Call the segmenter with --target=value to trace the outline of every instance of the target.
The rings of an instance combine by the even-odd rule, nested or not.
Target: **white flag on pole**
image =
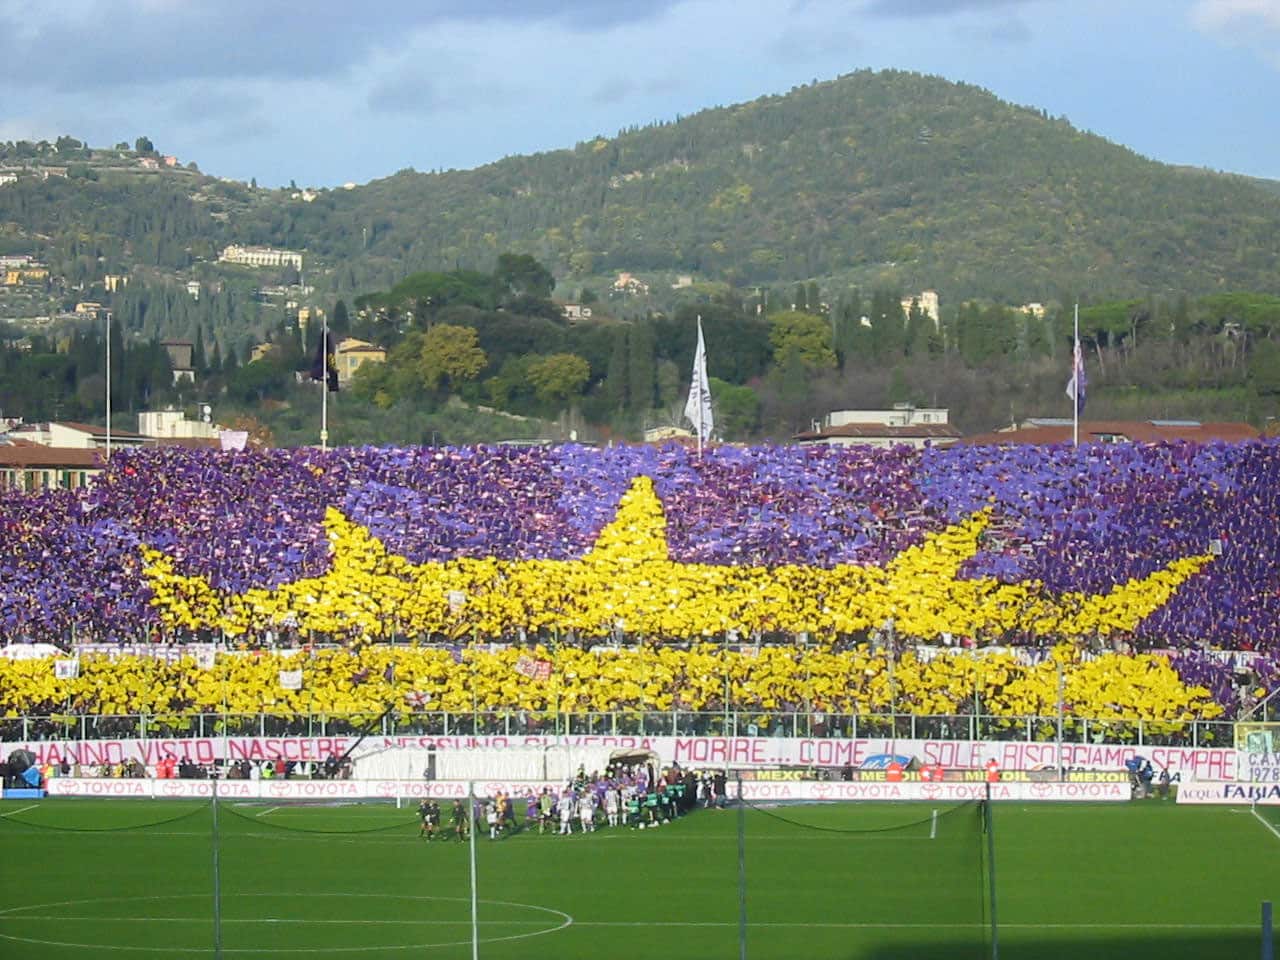
[[[1080,342],[1077,336],[1074,343],[1072,369],[1071,376],[1065,388],[1066,396],[1074,402],[1077,415],[1083,412],[1086,403],[1087,383],[1087,374],[1084,363]]]
[[[699,440],[704,442],[710,438],[714,426],[709,381],[707,374],[705,345],[699,316],[697,328],[697,343],[690,389],[684,412],[685,417],[690,421]]]
[[[244,451],[248,437],[248,431],[221,430],[219,435],[220,441],[220,446],[222,451]]]

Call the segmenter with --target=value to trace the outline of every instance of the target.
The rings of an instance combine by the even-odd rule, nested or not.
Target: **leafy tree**
[[[629,366],[628,343],[628,327],[618,327],[613,333],[612,342],[604,385],[604,391],[609,407],[616,411],[626,410],[628,404],[629,391],[628,382]]]
[[[561,353],[543,357],[530,364],[527,370],[527,377],[540,401],[552,406],[563,406],[580,393],[590,377],[590,367],[586,360],[572,353]]]
[[[661,358],[672,360],[686,376],[696,348],[697,317],[701,315],[706,345],[709,374],[730,382],[741,383],[763,374],[767,368],[771,357],[770,326],[768,322],[739,308],[724,304],[682,305],[671,318],[657,317],[652,321]]]
[[[712,376],[710,383],[718,433],[727,440],[742,440],[752,437],[759,428],[761,406],[759,397],[751,387],[730,384]]]
[[[134,149],[136,153],[145,154],[151,154],[155,152],[155,148],[153,143],[147,136],[139,136],[135,141]]]
[[[627,376],[628,408],[637,413],[653,409],[655,401],[656,379],[655,337],[653,325],[647,321],[639,321],[632,325],[628,338],[628,365]]]
[[[662,359],[657,362],[655,370],[658,405],[661,409],[674,404],[682,403],[686,396],[687,380],[683,379],[689,375],[670,359]]]
[[[776,365],[780,367],[789,367],[793,358],[807,367],[815,369],[832,369],[837,365],[835,354],[831,346],[831,329],[826,320],[816,315],[799,311],[786,311],[770,316],[770,340]]]
[[[494,278],[503,290],[511,295],[546,299],[550,297],[555,285],[553,273],[531,256],[526,254],[505,253],[499,256],[494,274]]]
[[[532,408],[534,400],[533,386],[529,376],[529,367],[540,359],[536,355],[508,356],[496,375],[488,379],[484,386],[492,403],[499,408],[514,411],[527,411]]]
[[[1280,344],[1264,339],[1254,347],[1249,367],[1249,380],[1256,392],[1260,395],[1271,397],[1280,396]]]
[[[227,385],[228,394],[234,399],[243,403],[258,403],[267,398],[281,398],[284,394],[287,383],[288,372],[269,358],[263,358],[246,364],[238,369],[228,378]]]
[[[345,332],[351,329],[350,317],[347,306],[344,300],[340,298],[335,302],[332,314],[332,320],[331,329],[338,331]]]
[[[415,273],[398,282],[388,292],[358,297],[355,302],[357,309],[375,311],[392,320],[406,313],[412,313],[415,325],[426,327],[438,312],[447,307],[464,305],[492,311],[498,305],[498,291],[493,277],[476,271],[457,270],[447,273],[428,271]]]
[[[423,335],[417,358],[417,371],[422,382],[428,390],[436,391],[446,386],[456,388],[465,382],[475,379],[485,367],[487,359],[479,344],[476,332],[473,328],[446,324],[437,324]]]

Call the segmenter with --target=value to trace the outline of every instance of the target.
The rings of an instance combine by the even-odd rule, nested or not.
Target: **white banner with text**
[[[352,752],[358,768],[360,757],[391,749],[421,749],[425,761],[430,751],[502,751],[510,748],[561,747],[597,750],[654,750],[664,763],[677,763],[684,767],[770,768],[775,767],[816,767],[882,770],[895,758],[901,763],[937,764],[948,770],[981,770],[991,758],[1005,771],[1118,771],[1136,756],[1148,759],[1157,770],[1167,769],[1176,780],[1234,780],[1237,772],[1235,748],[1148,747],[1114,744],[1063,744],[992,741],[719,737],[623,736],[386,736],[378,735],[357,742],[354,736],[312,737],[257,737],[148,739],[60,740],[2,743],[0,750],[29,749],[41,763],[104,766],[136,760],[150,766],[170,757],[205,765],[230,760],[315,762]]]
[[[301,780],[225,781],[158,779],[54,778],[47,782],[49,796],[159,799],[210,798],[215,786],[220,799],[278,801],[335,801],[404,798],[409,800],[466,798],[473,783],[465,781],[368,780]],[[748,801],[916,801],[961,802],[984,799],[987,795],[986,782],[900,783],[879,782],[803,781],[772,782],[744,781],[742,791]],[[990,784],[992,800],[1025,802],[1046,801],[1121,801],[1130,799],[1129,784],[1114,782],[1065,783],[1059,782],[1019,782]],[[560,784],[547,781],[474,781],[475,796],[491,797],[500,792],[519,798],[546,788],[558,789]],[[736,783],[730,782],[729,794],[736,797]]]
[[[1186,782],[1179,785],[1176,800],[1177,804],[1204,805],[1280,805],[1280,784],[1219,781]]]

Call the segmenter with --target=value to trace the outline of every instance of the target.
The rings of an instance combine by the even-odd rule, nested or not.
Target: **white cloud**
[[[1276,68],[1280,68],[1280,0],[1197,0],[1191,12],[1191,21],[1200,30],[1231,46],[1250,50]]]
[[[1221,31],[1261,27],[1265,29],[1280,30],[1280,0],[1197,0],[1192,12],[1193,21],[1203,29]]]

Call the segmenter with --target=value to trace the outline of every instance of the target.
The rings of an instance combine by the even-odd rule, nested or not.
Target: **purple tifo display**
[[[218,591],[240,592],[322,574],[330,563],[323,516],[333,506],[414,563],[469,557],[564,560],[586,554],[636,476],[651,476],[664,507],[671,556],[676,562],[762,566],[850,564],[884,566],[903,550],[987,507],[993,515],[977,555],[965,563],[962,574],[1015,582],[1039,579],[1053,593],[1098,593],[1219,545],[1222,553],[1141,624],[1131,641],[1142,647],[1280,648],[1280,509],[1280,446],[1270,440],[1242,444],[959,447],[926,450],[781,446],[713,448],[701,458],[682,447],[582,447],[348,448],[322,453],[309,449],[228,453],[167,448],[118,453],[93,487],[77,492],[7,493],[0,497],[0,634],[7,640],[140,638],[158,623],[141,570],[140,543],[173,557],[180,572],[205,576]]]

